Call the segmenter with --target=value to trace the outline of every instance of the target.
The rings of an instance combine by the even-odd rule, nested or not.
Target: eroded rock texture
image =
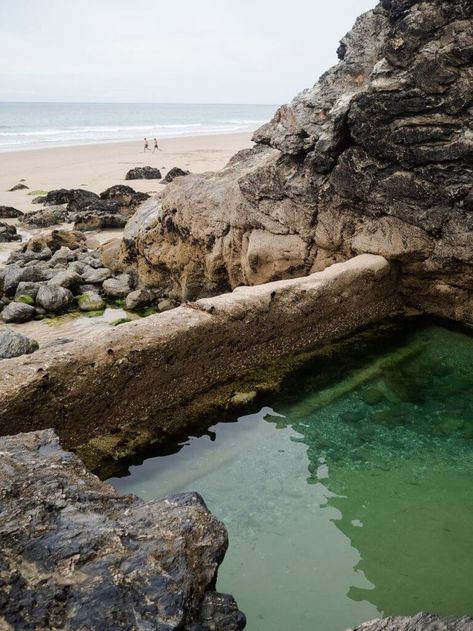
[[[161,201],[148,202],[128,225],[122,250],[124,260],[138,268],[143,285],[167,283],[184,299],[223,291],[241,284],[254,284],[308,273],[361,252],[381,254],[402,267],[402,289],[406,302],[428,312],[466,321],[473,320],[473,0],[385,0],[360,18],[337,50],[341,61],[315,85],[278,110],[272,121],[255,132],[256,148],[238,153],[222,172],[187,176],[169,185]]]
[[[393,617],[381,620],[375,620],[364,623],[356,627],[353,631],[473,631],[473,618],[467,617],[456,617],[442,618],[431,614],[421,613],[413,617]]]
[[[209,512],[199,495],[190,493],[146,503],[133,496],[120,496],[110,487],[88,472],[74,455],[61,450],[52,429],[0,439],[0,484],[0,628],[28,630],[47,629],[83,630],[88,629],[141,630],[236,631],[244,627],[244,618],[231,597],[216,593],[213,588],[218,566],[222,560],[227,546],[226,529]]]

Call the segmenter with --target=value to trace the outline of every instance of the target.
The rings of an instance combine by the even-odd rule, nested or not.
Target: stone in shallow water
[[[42,285],[38,291],[36,299],[38,305],[43,308],[48,312],[56,313],[67,310],[71,304],[73,299],[72,293],[66,288],[56,285]]]
[[[78,296],[77,300],[79,308],[82,311],[88,312],[93,311],[99,311],[105,308],[105,303],[101,297],[97,292],[93,291],[87,291],[82,294]]]
[[[146,503],[134,496],[120,496],[113,489],[85,470],[78,458],[62,450],[52,429],[0,439],[2,458],[0,481],[3,492],[0,519],[0,578],[3,596],[0,614],[0,627],[16,629],[74,629],[153,630],[236,631],[244,628],[245,620],[231,597],[218,594],[213,589],[217,570],[227,549],[227,534],[224,526],[211,514],[198,494],[188,493]]]
[[[2,328],[0,331],[0,359],[6,359],[16,357],[25,354],[33,353],[39,347],[38,342],[27,337],[8,328]]]

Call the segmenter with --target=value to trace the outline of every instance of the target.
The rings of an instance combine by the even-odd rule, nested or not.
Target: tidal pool
[[[121,492],[133,492],[147,500],[171,493],[194,490],[200,492],[211,510],[228,526],[230,546],[219,573],[217,589],[233,594],[247,617],[249,631],[343,631],[361,621],[386,615],[427,611],[443,614],[473,614],[473,337],[464,332],[417,320],[409,323],[385,323],[351,338],[339,348],[319,356],[286,378],[279,393],[268,395],[254,411],[231,422],[216,423],[203,435],[192,437],[164,453],[131,467],[129,476],[109,480]]]

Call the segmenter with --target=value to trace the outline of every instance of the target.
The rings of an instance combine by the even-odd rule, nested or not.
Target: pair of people
[[[145,136],[144,141],[144,152],[149,151],[151,151],[147,138]],[[154,144],[153,153],[160,150],[159,147],[158,141],[155,137],[154,140]]]

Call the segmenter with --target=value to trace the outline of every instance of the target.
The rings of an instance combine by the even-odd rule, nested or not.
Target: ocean
[[[5,102],[0,104],[0,152],[16,150],[143,139],[143,137],[158,138],[242,132],[253,130],[271,118],[277,108],[277,105],[204,104],[101,103],[22,103]]]

